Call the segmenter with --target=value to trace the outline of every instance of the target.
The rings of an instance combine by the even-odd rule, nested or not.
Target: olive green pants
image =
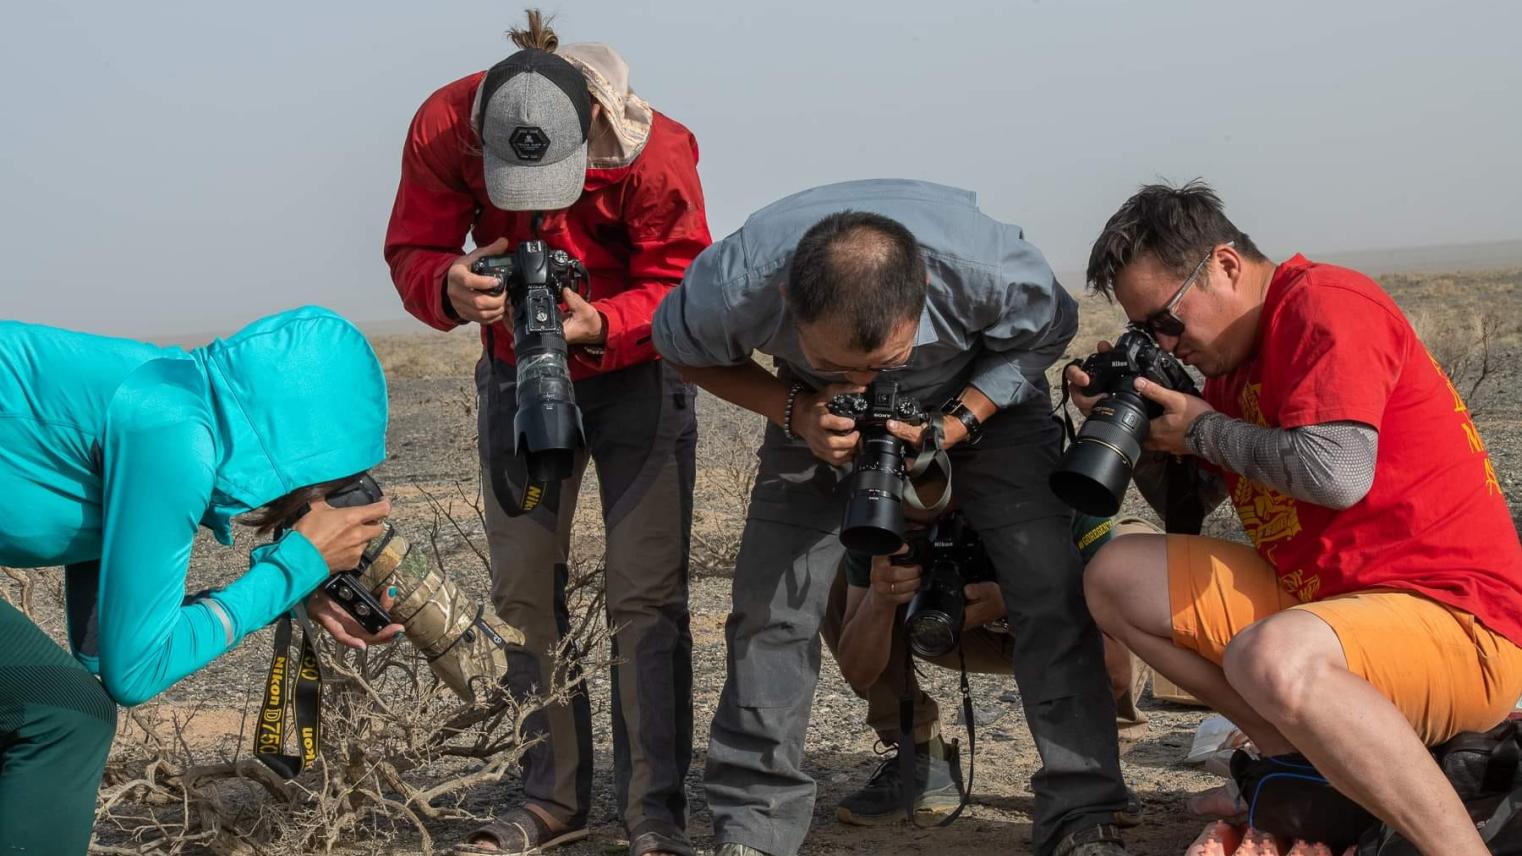
[[[18,610],[0,599],[0,856],[25,853],[70,856],[87,853],[93,824],[97,791],[115,730],[116,707],[98,680]]]

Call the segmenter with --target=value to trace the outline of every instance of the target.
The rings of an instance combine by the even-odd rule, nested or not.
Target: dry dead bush
[[[580,664],[568,639],[546,691],[519,703],[504,696],[465,706],[437,683],[416,651],[396,645],[356,653],[324,639],[320,644],[325,673],[321,751],[313,766],[291,781],[284,781],[250,755],[225,751],[206,758],[187,736],[199,712],[150,707],[131,711],[106,772],[99,797],[93,853],[140,856],[208,851],[218,854],[388,853],[404,835],[425,855],[435,852],[429,822],[484,820],[464,806],[471,789],[497,782],[513,770],[526,746],[527,718],[546,704],[566,702],[578,689]],[[252,704],[246,705],[236,747],[247,747]]]
[[[712,575],[732,575],[758,467],[757,453],[765,424],[763,418],[708,395],[699,398],[699,438],[690,563],[696,573]]]
[[[339,646],[323,633],[315,640],[324,666],[322,745],[316,763],[293,780],[283,781],[248,752],[259,699],[244,697],[238,727],[223,726],[224,739],[207,749],[196,718],[228,712],[201,705],[152,704],[126,711],[99,793],[92,854],[174,856],[181,854],[391,853],[400,838],[425,855],[435,852],[430,823],[485,820],[466,806],[473,789],[499,781],[513,770],[528,745],[528,717],[583,690],[581,673],[606,668],[606,661],[580,655],[607,649],[597,562],[574,566],[568,596],[571,614],[581,616],[557,654],[548,683],[535,697],[515,701],[501,693],[472,705],[463,704],[433,676],[423,658],[407,643],[355,651]],[[484,567],[487,556],[458,518],[461,502],[481,515],[480,497],[464,493],[455,501],[428,496],[435,520],[419,540],[432,546],[432,558],[442,569],[444,558],[438,547],[441,530],[459,532]],[[0,596],[32,616],[44,579],[43,572],[5,569]]]
[[[1422,306],[1410,312],[1410,321],[1431,354],[1460,393],[1472,412],[1484,410],[1486,384],[1497,372],[1499,358],[1498,347],[1520,328],[1517,319],[1495,312],[1475,313],[1458,308],[1441,306]]]

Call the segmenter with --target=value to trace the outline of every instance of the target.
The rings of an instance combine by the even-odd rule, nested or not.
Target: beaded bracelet
[[[782,426],[785,438],[789,441],[795,441],[800,438],[791,429],[793,410],[798,395],[806,388],[802,385],[795,383],[790,386],[786,402]]]

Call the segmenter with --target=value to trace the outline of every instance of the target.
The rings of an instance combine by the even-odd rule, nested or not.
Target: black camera
[[[909,645],[914,654],[926,658],[936,658],[952,652],[959,645],[966,611],[965,586],[970,583],[996,580],[991,562],[978,536],[960,512],[954,512],[936,523],[923,539],[911,539],[909,553],[891,558],[895,564],[917,564],[922,568],[921,587],[906,610],[905,624]]]
[[[1048,482],[1054,494],[1072,507],[1089,515],[1110,516],[1118,512],[1149,430],[1149,421],[1161,415],[1163,408],[1133,390],[1136,378],[1144,378],[1170,389],[1192,395],[1199,394],[1191,377],[1177,359],[1162,349],[1145,330],[1131,325],[1109,351],[1092,354],[1079,365],[1091,381],[1082,391],[1087,396],[1101,395]]]
[[[391,616],[359,579],[368,566],[386,547],[395,534],[389,523],[383,523],[384,533],[371,541],[361,557],[359,565],[354,569],[329,575],[319,588],[358,622],[370,634],[376,633],[392,623]],[[377,482],[367,473],[357,480],[328,494],[324,498],[329,505],[335,507],[353,507],[371,504],[381,501],[383,494]],[[309,509],[304,508],[287,522],[284,528],[289,528]]]
[[[562,480],[570,475],[576,453],[584,444],[584,432],[568,367],[568,353],[559,306],[563,287],[582,292],[588,279],[583,263],[561,250],[549,250],[543,241],[531,240],[520,243],[511,254],[481,257],[470,266],[473,273],[498,278],[499,286],[493,293],[508,292],[512,303],[517,407],[513,428],[515,454],[526,460],[531,479],[543,483]]]
[[[904,517],[901,503],[911,469],[906,464],[906,444],[886,430],[886,422],[892,419],[912,426],[928,422],[928,415],[917,401],[899,394],[896,381],[878,379],[872,382],[865,393],[843,393],[833,396],[826,406],[832,414],[854,419],[862,441],[848,485],[848,494],[839,540],[848,549],[872,555],[890,555],[903,545]]]

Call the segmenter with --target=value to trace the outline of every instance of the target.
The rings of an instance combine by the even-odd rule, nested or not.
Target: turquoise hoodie
[[[16,322],[0,322],[0,564],[18,567],[65,566],[69,639],[72,650],[121,705],[140,704],[207,663],[302,600],[329,572],[318,550],[298,532],[252,551],[250,570],[205,600],[186,603],[185,580],[195,532],[206,525],[223,544],[232,545],[231,519],[300,487],[371,469],[383,459],[388,400],[380,364],[358,328],[326,309],[306,307],[258,320],[228,339],[188,351]]]

